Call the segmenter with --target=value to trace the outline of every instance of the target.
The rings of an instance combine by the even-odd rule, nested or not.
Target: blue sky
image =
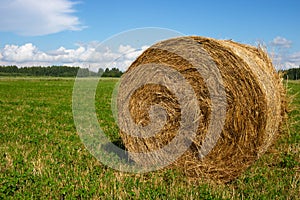
[[[1,0],[0,5],[0,65],[15,64],[19,66],[60,64],[85,66],[90,65],[106,65],[105,60],[111,60],[106,58],[104,54],[111,58],[119,57],[122,53],[135,51],[135,53],[122,59],[122,63],[118,63],[123,70],[143,50],[150,44],[144,38],[140,47],[136,46],[129,40],[123,39],[124,44],[119,44],[119,48],[115,49],[98,50],[101,42],[121,32],[133,29],[147,27],[158,27],[175,30],[186,35],[197,35],[211,37],[219,39],[232,39],[239,42],[255,45],[259,42],[265,44],[273,56],[274,64],[279,68],[299,67],[300,63],[300,1],[296,0],[284,1],[258,0],[246,1],[238,0],[224,1],[220,0],[200,1],[159,1],[155,0],[149,1],[127,1],[71,0],[55,0],[47,1],[25,0]],[[136,34],[136,38],[143,37]]]

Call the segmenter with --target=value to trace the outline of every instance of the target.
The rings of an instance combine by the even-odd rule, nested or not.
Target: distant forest
[[[299,80],[300,78],[300,65],[299,68],[292,68],[287,70],[283,70],[280,72],[283,72],[283,77],[284,79],[295,80]]]
[[[123,73],[122,71],[121,71],[117,68],[113,68],[111,69],[107,68],[104,70],[101,68],[99,68],[98,72],[90,71],[90,70],[86,68],[74,67],[64,66],[32,67],[20,67],[20,68],[16,66],[0,66],[0,76],[40,76],[63,77],[89,77],[93,76],[104,77],[121,77]],[[292,80],[296,80],[300,79],[300,67],[298,68],[294,68],[286,70],[281,70],[279,71],[283,73],[283,78],[286,79]]]
[[[93,72],[86,68],[75,67],[63,66],[56,66],[40,67],[42,66],[36,67],[20,67],[20,68],[16,66],[0,66],[0,76],[41,76],[62,77],[77,77],[75,76],[82,77],[96,76],[107,77],[120,77],[124,73],[117,68],[108,69],[107,67],[104,71],[102,68],[99,68],[98,72]]]

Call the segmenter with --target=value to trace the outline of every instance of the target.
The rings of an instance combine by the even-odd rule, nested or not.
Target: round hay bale
[[[189,177],[210,179],[223,182],[231,181],[239,175],[265,152],[271,144],[277,133],[284,116],[285,107],[284,103],[285,95],[281,80],[277,74],[266,52],[262,49],[226,40],[218,40],[195,36],[176,38],[160,42],[150,47],[132,63],[122,78],[118,99],[118,104],[124,104],[124,99],[128,99],[128,112],[121,110],[118,116],[121,137],[130,156],[134,161],[142,166],[155,165],[158,160],[152,159],[141,159],[138,153],[146,153],[156,151],[171,143],[186,120],[197,126],[194,132],[189,135],[193,130],[189,125],[184,125],[188,142],[188,148],[174,157],[174,161],[168,167],[176,167],[183,170]],[[188,98],[184,91],[188,89],[186,84],[177,84],[175,79],[172,87],[172,76],[175,76],[175,72],[179,73],[192,89],[195,95],[195,99]],[[148,129],[138,129],[137,134],[131,134],[130,122],[139,127],[148,127]],[[164,155],[155,155],[163,160],[166,154],[173,154],[170,148]],[[182,111],[188,106],[194,108],[189,110],[191,117]],[[181,148],[180,144],[175,142],[173,146],[174,151]],[[168,67],[172,71],[165,71],[155,65]],[[207,150],[203,152],[203,146],[210,140]],[[186,99],[177,96],[177,91],[182,95],[186,95]],[[223,119],[218,119],[224,109]],[[127,75],[136,70],[135,75]],[[214,133],[220,131],[219,135]]]

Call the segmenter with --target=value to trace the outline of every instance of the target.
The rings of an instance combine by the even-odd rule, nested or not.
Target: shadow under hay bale
[[[265,152],[272,143],[279,129],[285,114],[285,92],[280,79],[274,68],[267,54],[263,49],[241,44],[231,41],[192,36],[176,38],[160,42],[150,47],[134,61],[125,74],[130,72],[142,65],[146,66],[143,75],[135,76],[135,80],[144,79],[148,71],[154,70],[148,64],[162,64],[179,72],[190,85],[194,91],[200,112],[198,117],[196,134],[191,138],[191,146],[168,167],[176,167],[183,170],[187,176],[194,178],[206,178],[221,182],[229,182],[238,176]],[[178,96],[162,83],[150,83],[143,85],[135,90],[130,97],[129,108],[130,117],[136,125],[145,127],[152,123],[160,124],[161,128],[151,137],[141,137],[133,136],[121,129],[120,134],[126,148],[129,152],[150,152],[162,148],[175,138],[177,133],[180,128],[182,119],[182,109],[184,105],[180,105]],[[217,67],[220,74],[225,92],[225,101],[218,101],[219,105],[224,103],[226,114],[220,135],[209,153],[203,157],[199,157],[199,151],[209,133],[208,132],[210,122],[213,118],[212,97],[209,83],[190,61],[171,50],[166,50],[165,45],[170,49],[185,50],[187,53],[202,50],[206,52],[201,58],[195,59],[198,63],[209,57]],[[150,109],[156,105],[160,105],[165,111],[165,122],[151,121]],[[140,165],[147,165],[155,163],[141,161],[138,156],[132,153],[131,158]],[[211,71],[209,76],[213,78],[215,72]],[[206,62],[202,62],[203,66],[209,68]],[[174,90],[185,90],[179,87]],[[186,39],[193,43],[185,43]],[[123,99],[121,91],[119,98]],[[127,84],[125,79],[122,84]],[[151,79],[156,80],[154,75]]]

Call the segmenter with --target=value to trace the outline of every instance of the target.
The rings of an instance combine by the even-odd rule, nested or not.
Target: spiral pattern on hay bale
[[[226,40],[218,40],[195,36],[170,39],[160,42],[150,47],[133,62],[121,79],[118,97],[118,120],[120,128],[120,134],[131,159],[142,166],[154,166],[158,163],[168,161],[168,167],[176,167],[183,170],[189,177],[198,178],[206,178],[223,182],[227,182],[234,179],[263,154],[272,143],[279,129],[284,116],[284,91],[281,81],[272,64],[266,52],[262,49]],[[156,152],[149,157],[141,158],[140,153],[146,153]],[[180,138],[176,140],[178,132],[182,133]],[[170,147],[163,151],[158,151],[166,146]],[[164,168],[167,164],[162,164]]]

